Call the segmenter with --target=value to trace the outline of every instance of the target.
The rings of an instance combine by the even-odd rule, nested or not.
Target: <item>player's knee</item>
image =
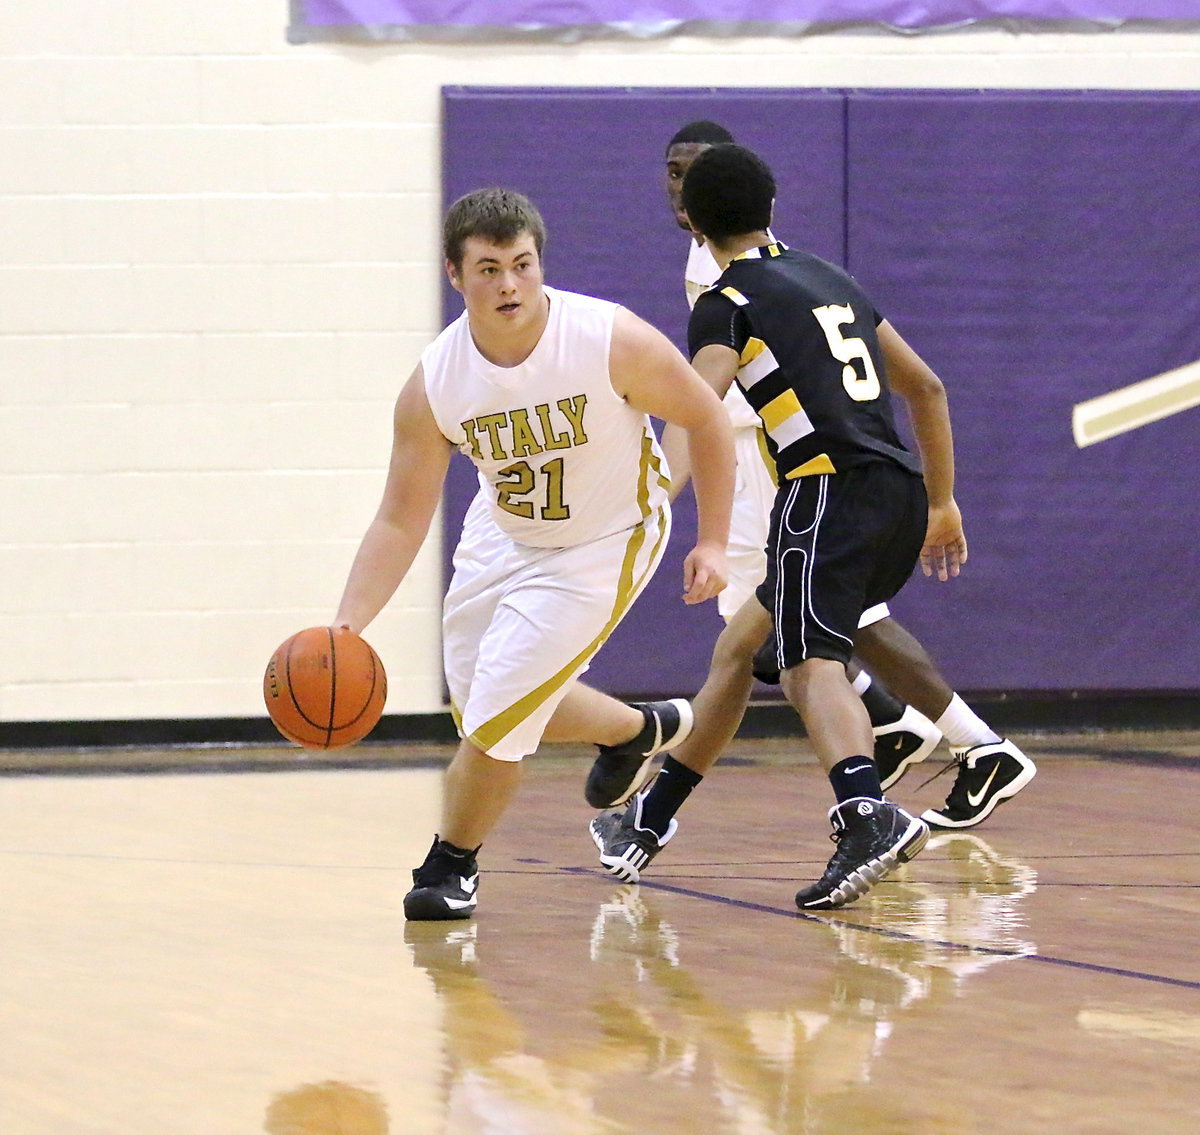
[[[505,765],[517,764],[532,752],[527,743],[518,743],[508,738],[490,739],[473,734],[463,738],[459,745],[458,755],[463,761],[487,764],[494,762]]]
[[[714,647],[712,663],[714,667],[729,667],[750,672],[753,667],[753,662],[756,652],[765,640],[765,636],[749,635],[744,632],[740,632],[731,625],[720,634]]]
[[[713,666],[721,665],[742,667],[751,671],[755,655],[766,641],[771,631],[771,620],[769,615],[755,600],[747,601],[721,632],[714,647]]]
[[[794,694],[805,695],[812,689],[830,682],[845,680],[845,664],[842,660],[823,657],[811,657],[796,665],[783,670],[780,676],[780,685],[789,698]]]

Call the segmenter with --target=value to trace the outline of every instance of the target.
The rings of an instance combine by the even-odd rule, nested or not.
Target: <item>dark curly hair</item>
[[[668,151],[677,144],[693,144],[714,145],[734,142],[734,137],[726,128],[710,120],[697,120],[682,126],[668,142],[666,149]]]
[[[735,144],[719,144],[701,153],[690,166],[683,183],[682,205],[694,228],[707,238],[719,243],[730,238],[770,228],[776,185],[771,169],[754,152]]]

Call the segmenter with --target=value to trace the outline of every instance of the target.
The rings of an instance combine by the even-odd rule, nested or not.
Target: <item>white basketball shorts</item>
[[[766,546],[772,505],[776,494],[776,488],[758,427],[736,427],[734,433],[737,468],[727,554],[728,584],[718,597],[718,611],[727,622],[753,594],[766,575]]]
[[[489,515],[487,502],[480,496],[470,506],[453,560],[454,572],[443,606],[443,657],[452,710],[460,735],[497,760],[518,761],[537,749],[547,723],[573,680],[578,678],[652,576],[666,548],[671,516],[665,505],[633,529],[567,548],[538,548],[516,543],[499,529]]]

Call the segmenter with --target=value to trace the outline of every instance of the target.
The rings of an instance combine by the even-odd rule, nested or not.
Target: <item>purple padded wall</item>
[[[665,145],[680,126],[695,119],[714,118],[772,162],[781,187],[778,219],[792,238],[837,261],[843,256],[843,100],[839,94],[809,91],[527,90],[450,88],[444,92],[443,155],[445,202],[481,186],[499,184],[527,193],[543,213],[550,233],[545,255],[547,283],[620,302],[684,345],[687,315],[682,278],[688,237],[676,227],[664,194]],[[676,503],[673,537],[658,573],[592,664],[588,680],[607,690],[627,694],[686,694],[700,688],[720,625],[715,603],[689,608],[682,603],[682,561],[695,536],[694,504],[689,490]],[[477,482],[468,462],[454,460],[444,511],[448,555]],[[462,312],[459,296],[446,287],[446,320]]]
[[[794,90],[561,90],[450,88],[444,93],[445,200],[482,185],[502,183],[529,193],[548,218],[548,282],[621,301],[681,342],[687,314],[680,279],[687,245],[666,211],[660,174],[664,144],[679,125],[700,116],[719,120],[772,164],[781,182],[775,229],[782,239],[849,266],[895,325],[941,374],[949,386],[959,459],[959,489],[973,556],[962,578],[946,586],[915,578],[894,606],[961,690],[1200,689],[1200,589],[1197,585],[1196,409],[1080,450],[1071,439],[1072,405],[1200,358],[1200,93],[854,92]],[[688,693],[700,685],[719,621],[714,610],[686,609],[679,600],[680,563],[694,518],[685,495],[668,557],[646,594],[597,659],[590,676],[603,688],[626,694]],[[476,483],[467,464],[456,460],[446,502],[449,541]],[[447,318],[462,309],[447,288]]]
[[[908,93],[891,92],[850,98],[848,120],[848,262],[890,319],[942,376],[950,392],[959,469],[958,490],[973,558],[953,587],[915,579],[893,607],[933,653],[953,683],[968,689],[1194,689],[1200,687],[1200,590],[1196,580],[1199,510],[1195,488],[1200,411],[1190,410],[1086,448],[1076,448],[1071,429],[1072,405],[1200,359],[1200,93]]]

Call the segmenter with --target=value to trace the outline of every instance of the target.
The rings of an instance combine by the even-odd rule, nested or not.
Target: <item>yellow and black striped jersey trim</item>
[[[837,266],[774,240],[732,258],[719,280],[699,299],[689,322],[688,345],[693,358],[708,345],[727,346],[737,354],[736,381],[762,422],[766,444],[780,481],[843,471],[869,461],[888,460],[919,476],[920,462],[904,445],[896,430],[876,327],[882,318],[854,279]],[[820,317],[832,311],[846,314],[832,331]],[[869,396],[859,380],[867,372],[880,377]]]

